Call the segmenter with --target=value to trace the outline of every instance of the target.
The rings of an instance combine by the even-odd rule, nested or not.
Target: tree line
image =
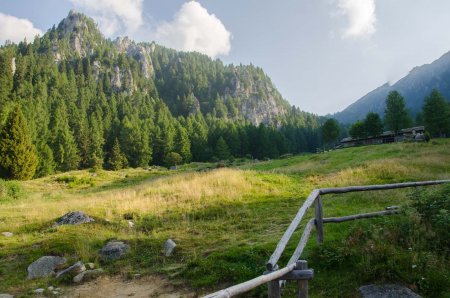
[[[238,97],[228,100],[224,92],[226,85],[225,79],[231,70],[224,67],[218,62],[197,53],[182,53],[177,56],[175,51],[160,47],[155,52],[153,59],[156,74],[154,78],[144,79],[138,60],[115,51],[111,44],[104,43],[90,56],[82,57],[66,52],[67,58],[55,63],[55,56],[50,50],[53,36],[60,38],[54,28],[32,43],[7,44],[0,49],[0,178],[13,179],[27,179],[75,169],[100,168],[115,170],[127,167],[144,167],[152,165],[168,166],[195,161],[215,161],[239,157],[258,158],[275,158],[288,153],[310,152],[321,146],[320,120],[317,116],[303,112],[294,107],[287,107],[287,114],[272,124],[253,125],[235,110]],[[259,68],[242,66],[238,72],[245,72],[248,85],[255,81],[262,82],[268,79]],[[120,89],[112,83],[116,66],[123,75]],[[199,109],[191,109],[194,92],[199,92],[200,105]],[[101,69],[93,66],[101,60]],[[64,39],[67,47],[71,37]],[[266,96],[261,89],[261,96]]]
[[[350,136],[355,139],[381,135],[384,129],[392,131],[396,133],[402,129],[410,127],[414,125],[424,125],[427,132],[434,137],[443,137],[450,136],[450,104],[442,95],[438,90],[433,90],[425,99],[421,112],[416,117],[415,121],[413,120],[405,106],[405,99],[398,91],[391,91],[388,95],[385,102],[385,112],[383,120],[378,113],[369,112],[363,120],[359,120],[350,125],[349,130]]]

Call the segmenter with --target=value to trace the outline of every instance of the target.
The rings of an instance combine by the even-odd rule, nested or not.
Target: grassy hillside
[[[173,172],[156,167],[150,170],[132,169],[115,172],[102,171],[96,172],[81,171],[71,172],[25,182],[0,182],[0,232],[9,231],[15,234],[9,238],[0,236],[0,291],[24,295],[38,286],[55,285],[55,280],[26,281],[26,268],[33,261],[43,255],[53,254],[62,255],[72,261],[95,262],[110,273],[123,275],[159,273],[167,275],[175,282],[181,282],[203,293],[257,276],[263,272],[265,263],[306,196],[315,187],[385,183],[450,178],[450,140],[440,140],[425,144],[408,143],[352,148],[320,154],[312,154],[258,163],[249,162],[222,169],[208,170],[209,164],[192,164]],[[404,190],[324,196],[324,212],[327,217],[382,210],[389,205],[401,205],[405,211],[401,215],[325,226],[325,245],[318,248],[312,238],[304,255],[316,273],[311,285],[311,297],[352,297],[357,295],[357,287],[369,283],[386,281],[406,284],[426,297],[446,297],[450,292],[450,270],[449,251],[428,244],[442,235],[430,225],[424,225],[414,202],[431,195],[411,189]],[[132,249],[125,258],[109,263],[101,263],[97,251],[110,239],[127,240]],[[94,217],[96,222],[78,226],[51,227],[54,220],[69,211],[81,210]],[[178,245],[174,256],[167,258],[161,253],[163,242],[169,238],[174,239]],[[280,264],[285,264],[301,235],[297,231]],[[429,188],[433,191],[450,192],[445,186]],[[266,292],[264,287],[251,293],[256,297]],[[130,229],[127,218],[132,218],[136,225]]]

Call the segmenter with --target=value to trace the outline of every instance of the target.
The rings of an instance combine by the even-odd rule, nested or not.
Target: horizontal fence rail
[[[390,184],[361,186],[355,186],[315,189],[308,196],[278,243],[266,266],[267,271],[263,275],[242,283],[205,296],[203,298],[227,298],[246,293],[251,290],[266,283],[269,283],[269,289],[268,296],[275,298],[280,297],[281,287],[286,280],[297,279],[299,292],[299,297],[307,297],[308,293],[307,284],[307,280],[312,277],[313,271],[307,269],[307,262],[299,260],[308,241],[314,225],[317,231],[317,242],[322,243],[324,238],[323,233],[323,224],[328,223],[339,223],[354,220],[397,214],[400,210],[398,206],[388,207],[383,211],[337,217],[323,218],[323,209],[321,195],[330,194],[338,194],[352,192],[387,190],[413,187],[426,186],[450,183],[450,180],[437,180],[433,181],[410,182]],[[304,230],[297,246],[287,265],[283,268],[279,270],[277,264],[288,243],[307,211],[314,204],[315,211],[315,218],[310,219],[305,226]]]

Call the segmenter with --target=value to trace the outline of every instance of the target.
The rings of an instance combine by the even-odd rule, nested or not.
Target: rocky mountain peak
[[[83,57],[93,54],[93,48],[103,42],[104,38],[94,21],[94,20],[81,13],[71,10],[66,18],[61,21],[58,26],[58,39],[69,39],[70,49],[77,53],[77,54]]]

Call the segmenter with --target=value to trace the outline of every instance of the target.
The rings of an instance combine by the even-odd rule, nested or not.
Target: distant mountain
[[[413,117],[421,111],[425,97],[429,95],[433,89],[437,89],[450,101],[450,52],[448,52],[434,62],[412,69],[409,74],[397,82],[393,85],[385,84],[372,91],[355,102],[342,111],[331,116],[343,123],[351,123],[363,118],[368,112],[376,112],[382,115],[384,114],[385,100],[389,92],[393,90],[400,92],[405,99],[406,105]]]

